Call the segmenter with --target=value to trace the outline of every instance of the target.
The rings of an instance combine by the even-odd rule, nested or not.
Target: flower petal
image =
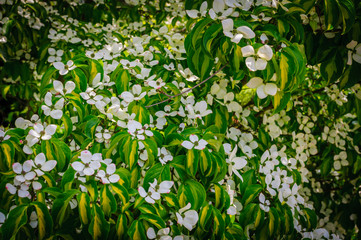
[[[57,162],[56,160],[50,160],[46,162],[45,162],[41,168],[41,170],[49,172],[47,171],[50,171],[56,166]]]

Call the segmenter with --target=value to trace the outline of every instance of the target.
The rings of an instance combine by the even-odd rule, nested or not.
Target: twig
[[[213,77],[224,68],[228,65],[228,63],[223,66],[217,71],[213,74],[204,80],[192,87],[178,94],[171,96],[168,97],[168,99],[163,100],[159,102],[146,106],[145,107],[147,108],[158,105],[171,100],[171,99],[184,94],[203,84]]]

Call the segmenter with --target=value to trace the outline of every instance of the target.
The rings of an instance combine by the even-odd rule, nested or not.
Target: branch
[[[228,63],[223,66],[217,71],[207,78],[194,86],[182,92],[172,96],[168,95],[169,96],[168,99],[163,100],[159,102],[146,106],[144,107],[149,108],[151,108],[150,107],[158,105],[171,100],[171,99],[184,94],[203,84],[209,80],[213,77],[219,72],[225,68],[228,64]]]

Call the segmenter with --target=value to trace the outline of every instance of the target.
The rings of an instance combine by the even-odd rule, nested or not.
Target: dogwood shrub
[[[5,239],[304,239],[360,239],[361,218],[357,215],[361,208],[361,158],[360,154],[361,90],[360,84],[361,62],[361,6],[358,0],[210,0],[206,1],[178,0],[114,0],[74,1],[0,0],[0,73],[1,99],[0,158],[0,238]]]

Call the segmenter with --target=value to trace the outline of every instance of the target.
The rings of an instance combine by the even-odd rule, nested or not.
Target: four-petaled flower
[[[199,140],[198,136],[194,134],[191,134],[189,138],[190,140],[191,141],[185,140],[187,141],[183,141],[181,145],[189,150],[194,148],[199,150],[203,150],[206,146],[208,143],[207,141],[203,139]]]
[[[189,202],[185,207],[180,209],[179,212],[176,213],[177,219],[178,224],[185,227],[186,228],[190,231],[194,228],[198,221],[199,217],[197,211],[193,210],[188,210],[191,208],[191,204]]]
[[[83,172],[85,175],[90,176],[94,174],[96,169],[97,171],[101,166],[100,160],[102,158],[100,153],[97,153],[93,154],[89,151],[86,150],[81,152],[81,156],[78,157],[82,160],[80,161],[76,161],[71,164],[71,165],[75,170],[79,172]]]
[[[61,62],[54,62],[53,64],[56,69],[59,70],[59,74],[61,75],[65,75],[71,70],[75,69],[77,67],[73,64],[75,63],[71,60],[70,60],[66,63],[68,64],[65,64]]]

